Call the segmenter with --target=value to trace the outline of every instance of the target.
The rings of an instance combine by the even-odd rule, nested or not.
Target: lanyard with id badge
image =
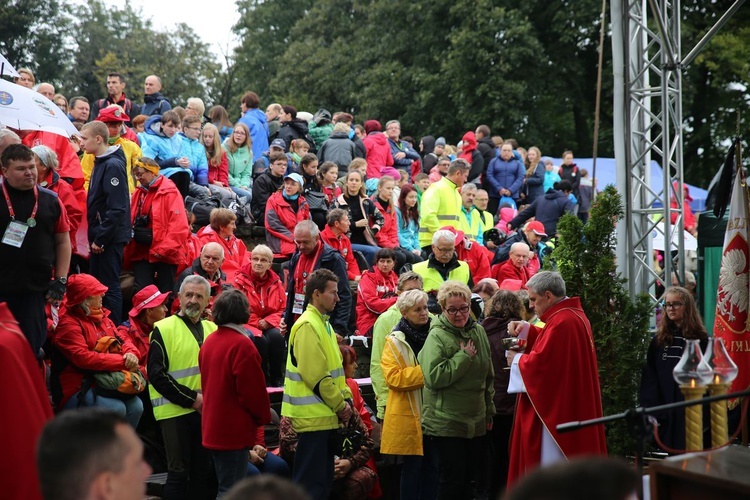
[[[2,184],[2,190],[8,209],[9,214],[11,219],[2,237],[1,243],[17,248],[21,248],[29,228],[32,228],[36,226],[35,216],[38,208],[38,192],[36,184],[33,189],[35,198],[35,203],[30,217],[24,222],[15,221],[15,213],[4,181]]]

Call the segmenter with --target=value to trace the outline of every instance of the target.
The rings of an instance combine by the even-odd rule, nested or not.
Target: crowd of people
[[[574,436],[557,434],[556,423],[601,417],[601,402],[591,328],[577,299],[568,297],[560,274],[540,270],[554,242],[558,219],[567,212],[587,221],[594,185],[567,150],[559,167],[542,159],[542,151],[494,135],[482,124],[452,145],[442,137],[404,137],[398,120],[356,122],[351,114],[320,109],[313,115],[274,102],[261,112],[259,96],[249,91],[240,99],[241,118],[234,125],[221,105],[207,110],[200,97],[175,107],[162,93],[162,80],[154,74],[145,79],[142,104],[125,96],[125,77],[115,72],[107,76],[107,97],[91,103],[81,96],[67,99],[44,82],[34,87],[66,111],[81,135],[69,139],[46,132],[1,129],[0,144],[4,204],[0,204],[0,224],[5,228],[0,254],[15,265],[0,277],[0,297],[18,321],[34,358],[48,370],[55,412],[94,406],[108,409],[133,428],[154,420],[163,438],[167,467],[166,499],[223,497],[247,474],[272,474],[289,477],[315,499],[378,497],[375,427],[382,424],[381,453],[402,456],[401,498],[493,498],[538,466],[580,455],[607,453],[601,425]],[[370,368],[377,408],[367,407],[355,381],[356,353],[342,343],[349,336],[372,340]],[[279,456],[266,449],[262,428],[272,420],[267,387],[283,387]],[[249,248],[235,233],[248,215],[266,240]],[[203,227],[196,225],[195,206],[218,199]],[[576,388],[562,410],[553,391],[560,386]],[[509,349],[502,340],[515,337],[526,349]]]

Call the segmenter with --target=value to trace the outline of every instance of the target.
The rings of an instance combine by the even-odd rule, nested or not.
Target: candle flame
[[[695,379],[691,379],[690,384],[690,388],[694,388],[696,387],[696,383]]]
[[[719,384],[721,383],[721,379],[719,375],[717,374],[715,374],[714,377],[714,384]]]

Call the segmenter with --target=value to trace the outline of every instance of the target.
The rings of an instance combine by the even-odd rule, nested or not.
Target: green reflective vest
[[[338,427],[338,418],[334,410],[322,398],[319,394],[327,390],[328,397],[337,396],[336,392],[340,391],[343,400],[352,396],[346,384],[342,358],[335,334],[327,320],[314,306],[308,304],[307,308],[291,328],[281,412],[283,416],[291,417],[295,431],[299,432],[334,429]],[[315,335],[314,339],[306,339],[316,344],[314,349],[295,349],[295,342],[302,329],[302,335]],[[316,373],[307,373],[306,378],[315,380],[310,388],[304,381],[298,367],[300,358],[305,358],[305,363]],[[324,379],[328,378],[333,382],[333,387]],[[319,393],[312,391],[314,386]]]
[[[440,273],[435,269],[428,267],[429,261],[424,261],[413,265],[412,270],[423,278],[423,291],[428,292],[438,290],[444,281]],[[454,269],[449,273],[448,280],[453,281],[457,281],[468,285],[470,274],[469,268],[467,263],[463,261],[459,261],[459,267]]]
[[[201,381],[198,358],[200,347],[195,338],[179,316],[173,315],[155,323],[154,328],[158,327],[162,337],[169,364],[167,373],[179,383],[193,390],[200,392],[201,388]],[[196,410],[187,408],[172,403],[158,392],[153,385],[149,383],[149,395],[152,403],[155,420],[162,420],[187,414]],[[204,340],[218,328],[212,321],[202,321],[204,336]]]

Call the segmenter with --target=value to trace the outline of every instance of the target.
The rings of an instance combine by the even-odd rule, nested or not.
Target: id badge
[[[303,313],[304,309],[303,310],[304,305],[305,295],[301,293],[295,293],[292,313],[299,315]]]
[[[16,221],[11,221],[8,226],[2,238],[2,243],[13,247],[20,248],[22,245],[28,230],[29,226],[23,223]]]

